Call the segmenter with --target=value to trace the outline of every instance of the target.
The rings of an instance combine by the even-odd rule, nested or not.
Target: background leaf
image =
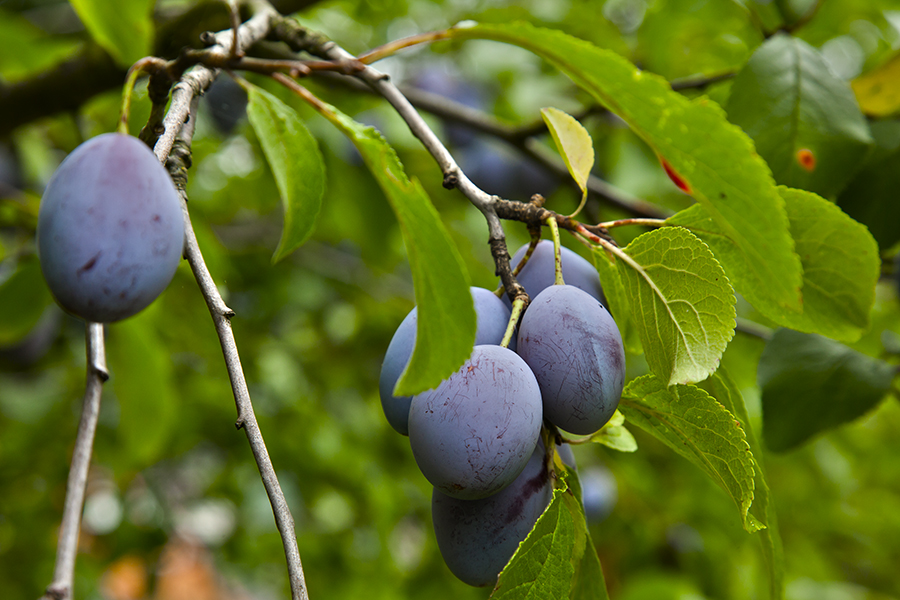
[[[849,217],[833,204],[809,192],[779,186],[779,192],[784,199],[791,225],[791,232],[803,265],[803,313],[786,313],[763,297],[755,294],[744,278],[746,266],[742,254],[700,206],[696,205],[669,218],[667,222],[688,228],[710,246],[739,291],[765,316],[778,324],[807,332],[819,333],[836,339],[850,341],[856,340],[868,327],[870,311],[874,301],[875,286],[881,270],[877,244],[864,226]]]
[[[735,299],[733,290],[724,272],[708,247],[684,228],[662,228],[643,234],[631,242],[624,250],[638,265],[638,269],[622,260],[618,260],[618,270],[631,304],[631,311],[642,342],[647,362],[652,372],[668,385],[690,383],[703,380],[717,368],[721,356],[734,333]]]
[[[821,431],[844,424],[861,416],[874,407],[889,391],[896,370],[891,365],[859,353],[841,344],[820,336],[780,328],[771,338],[761,356],[758,369],[758,377],[762,398],[764,439],[768,448],[777,452],[787,451],[803,443]]]
[[[748,511],[754,499],[754,459],[741,425],[730,412],[703,390],[692,386],[680,386],[668,387],[652,374],[631,381],[624,390],[619,408],[629,422],[655,437],[667,446],[699,467],[730,495],[739,509],[743,526],[748,532],[756,532],[764,526]]]
[[[834,75],[819,52],[801,39],[784,34],[777,34],[760,46],[734,80],[727,107],[729,119],[742,127],[755,142],[757,151],[768,162],[778,183],[808,190],[827,196],[837,193],[850,179],[862,163],[871,142],[868,126],[848,84]]]
[[[836,203],[852,218],[866,225],[882,249],[888,249],[900,240],[900,228],[895,224],[900,223],[900,205],[897,201],[897,173],[900,173],[900,121],[894,120],[874,121],[871,126],[875,147],[865,165],[839,195]]]
[[[247,116],[259,140],[278,187],[284,210],[284,221],[282,235],[273,257],[273,262],[279,261],[305,242],[311,234],[321,207],[325,179],[324,164],[316,141],[299,118],[296,111],[268,92],[248,83],[242,83],[248,94]]]
[[[541,115],[570,173],[584,194],[587,189],[587,181],[594,163],[594,152],[592,140],[588,132],[575,118],[556,108],[549,107],[541,109]]]
[[[412,271],[418,315],[416,341],[409,363],[395,386],[395,395],[412,395],[437,386],[442,380],[457,370],[472,353],[476,330],[476,317],[465,266],[439,215],[417,180],[408,179],[395,152],[376,129],[358,123],[331,106],[323,104],[317,109],[351,139],[386,196],[399,222]]]
[[[37,256],[22,260],[17,266],[16,271],[0,284],[0,345],[9,345],[20,340],[28,334],[41,318],[48,306],[54,302],[43,278]]]
[[[620,56],[558,31],[537,28],[524,23],[456,27],[448,32],[451,37],[463,39],[486,38],[518,45],[537,54],[558,68],[598,101],[624,120],[668,165],[667,170],[682,181],[745,255],[749,269],[746,277],[786,310],[800,311],[801,262],[794,252],[782,201],[774,187],[770,169],[756,153],[750,139],[738,128],[728,122],[720,106],[703,98],[692,101],[672,91],[668,83],[658,76],[642,71]]]
[[[851,82],[851,86],[861,109],[865,114],[875,117],[886,117],[896,114],[900,109],[900,54],[895,54],[893,57],[876,68],[858,77]]]
[[[109,53],[120,66],[129,66],[138,60],[150,54],[154,30],[152,18],[153,0],[130,0],[123,2],[116,0],[70,0],[70,3],[95,41]]]

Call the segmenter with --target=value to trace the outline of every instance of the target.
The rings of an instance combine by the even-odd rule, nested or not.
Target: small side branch
[[[52,584],[48,586],[42,600],[70,600],[73,596],[74,572],[83,506],[93,445],[100,409],[102,385],[109,377],[106,365],[103,323],[87,323],[86,330],[87,376],[82,412],[69,473]]]

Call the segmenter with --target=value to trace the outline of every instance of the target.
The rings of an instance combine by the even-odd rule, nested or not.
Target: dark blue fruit
[[[533,371],[541,389],[545,418],[558,427],[571,433],[583,435],[594,433],[608,421],[616,410],[623,390],[625,371],[625,357],[621,336],[614,321],[606,309],[594,298],[578,288],[568,285],[549,287],[535,297],[524,314],[519,330],[517,351]]]
[[[501,571],[549,504],[552,497],[552,483],[544,461],[543,445],[539,444],[529,459],[524,469],[512,483],[497,494],[478,500],[461,500],[447,496],[435,489],[432,498],[432,515],[437,543],[445,562],[453,574],[465,583],[474,586],[493,585]]]
[[[540,389],[530,369],[516,353],[500,346],[483,345],[475,347],[469,360],[435,389],[413,396],[409,413],[409,433],[411,449],[421,471],[433,486],[444,494],[461,499],[479,499],[498,492],[511,483],[522,470],[537,444],[542,421]]]
[[[528,262],[517,276],[518,280],[532,299],[545,289],[553,285],[555,281],[555,267],[553,244],[550,240],[542,240],[538,244]],[[574,252],[561,246],[560,251],[563,278],[565,283],[583,290],[605,305],[605,300],[596,268],[588,261]],[[513,256],[510,263],[513,268],[521,261],[527,250],[528,244],[520,248]],[[503,299],[507,305],[511,305],[508,297],[504,294]]]
[[[137,138],[111,133],[96,137],[80,145],[60,165],[47,186],[39,209],[37,239],[41,267],[50,290],[64,309],[88,321],[109,322],[132,316],[150,304],[171,281],[182,255],[184,239],[183,217],[180,198],[166,171],[149,148]]]
[[[415,343],[417,322],[417,312],[414,307],[397,329],[387,349],[380,376],[379,391],[383,409],[386,417],[391,426],[401,434],[408,435],[408,419],[411,396],[394,396],[393,391],[397,381],[408,363]],[[471,292],[477,316],[477,328],[475,345],[489,344],[500,345],[510,317],[510,311],[496,295],[484,288],[472,287]]]

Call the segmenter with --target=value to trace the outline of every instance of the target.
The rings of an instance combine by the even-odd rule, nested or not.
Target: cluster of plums
[[[172,280],[183,251],[184,231],[181,201],[169,175],[150,149],[135,137],[110,133],[98,136],[80,145],[64,159],[48,184],[40,204],[37,228],[37,244],[42,271],[53,296],[65,310],[90,322],[112,322],[132,316],[153,302]]]
[[[567,432],[586,435],[599,430],[615,412],[624,386],[625,358],[620,332],[604,306],[596,270],[584,259],[563,247],[561,254],[562,272],[566,285],[554,285],[554,256],[552,242],[541,241],[517,278],[533,300],[522,318],[511,350],[500,345],[510,317],[509,304],[482,287],[470,289],[478,319],[475,346],[470,357],[459,370],[433,389],[411,397],[397,397],[392,392],[413,351],[416,329],[416,308],[404,319],[390,342],[381,371],[380,396],[387,420],[399,432],[408,436],[417,465],[434,488],[432,500],[433,521],[438,545],[448,567],[461,580],[473,586],[491,585],[550,501],[553,492],[540,433],[544,420]],[[559,448],[563,461],[575,467],[571,451],[565,444]],[[528,246],[515,254],[513,264],[519,263]]]

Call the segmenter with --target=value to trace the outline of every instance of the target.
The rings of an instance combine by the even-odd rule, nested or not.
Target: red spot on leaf
[[[692,194],[692,189],[688,183],[681,175],[676,172],[666,159],[659,157],[663,169],[676,186],[686,194]]]
[[[802,168],[809,172],[815,171],[817,160],[815,154],[809,149],[803,148],[797,151],[796,156],[797,161]]]

